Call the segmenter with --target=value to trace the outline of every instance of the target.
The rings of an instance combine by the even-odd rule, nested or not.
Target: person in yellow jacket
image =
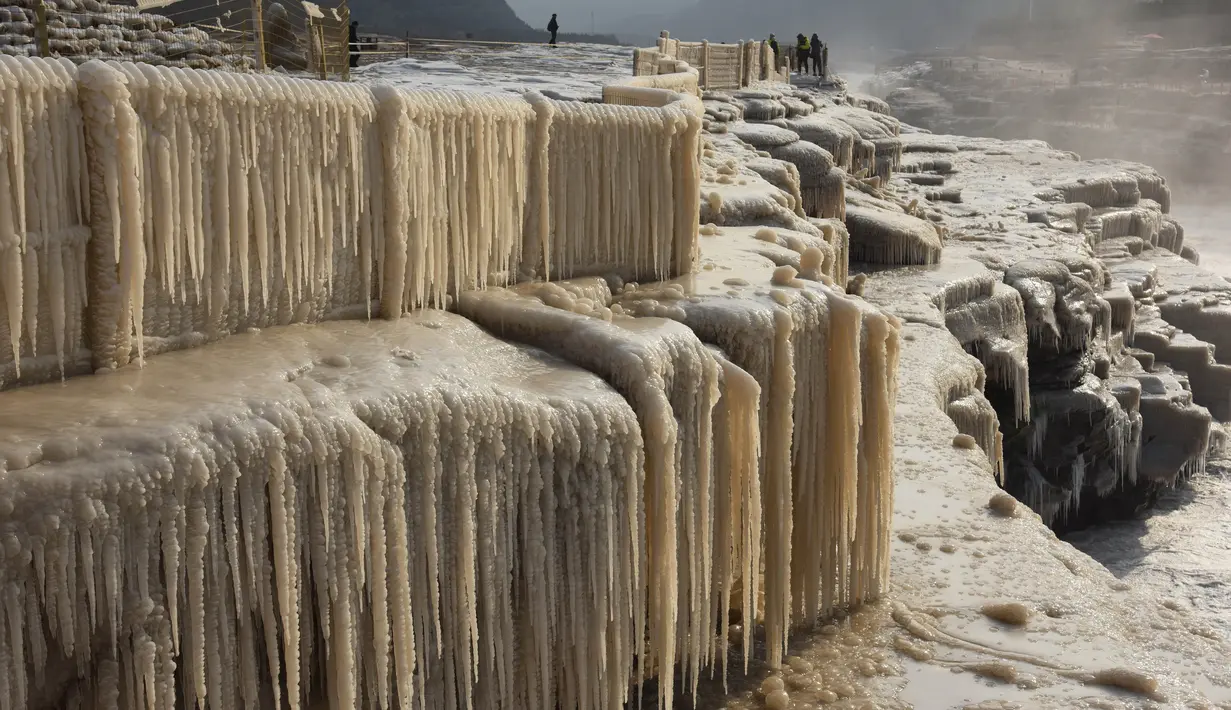
[[[797,34],[796,56],[797,58],[797,71],[801,74],[808,74],[808,65],[811,49],[809,41],[805,34]]]

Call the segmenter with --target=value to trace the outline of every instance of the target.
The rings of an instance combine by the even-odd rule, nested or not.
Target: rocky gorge
[[[962,432],[974,438],[989,457],[1005,488],[1061,531],[1133,513],[1149,505],[1159,488],[1203,469],[1212,417],[1227,418],[1231,369],[1215,358],[1229,284],[1196,266],[1196,252],[1183,246],[1183,227],[1169,216],[1170,188],[1159,172],[1140,164],[1103,160],[1085,161],[1040,142],[939,135],[913,129],[890,116],[887,104],[834,87],[826,99],[836,106],[801,112],[798,98],[783,97],[778,115],[764,106],[774,100],[751,92],[708,99],[712,119],[727,118],[732,103],[743,105],[745,120],[769,119],[730,127],[730,134],[766,153],[792,161],[799,174],[804,208],[819,218],[843,217],[850,232],[852,280],[866,298],[908,321],[946,328],[984,368],[987,380],[955,386],[944,406]],[[850,172],[844,206],[827,207],[824,183],[834,163]]]
[[[833,280],[904,322],[897,415],[893,617],[878,623],[875,607],[854,620],[923,666],[907,663],[876,697],[915,707],[1085,707],[1092,678],[1072,687],[1063,666],[1090,658],[1130,657],[1162,678],[1178,672],[1196,692],[1168,689],[1116,695],[1107,707],[1227,707],[1229,679],[1206,664],[1227,654],[1222,631],[1188,603],[1135,590],[1054,536],[1147,511],[1160,493],[1203,471],[1207,457],[1223,447],[1215,421],[1229,417],[1229,368],[1216,357],[1231,284],[1198,266],[1199,255],[1184,243],[1184,226],[1171,217],[1171,185],[1154,167],[1118,160],[1087,160],[1039,141],[941,134],[910,126],[882,100],[850,91],[843,81],[821,82],[796,78],[794,84],[705,93],[702,238],[738,236],[770,266],[813,279],[818,259],[808,248],[818,237],[850,260],[847,274],[826,270]],[[982,627],[991,600],[1013,600],[1032,621],[1027,636]],[[619,298],[627,305],[665,295],[643,288]],[[813,659],[819,644],[805,636],[796,652]],[[847,684],[850,679],[827,670],[826,683]],[[703,268],[723,271],[722,261],[703,260]],[[940,633],[912,626],[925,618]],[[733,278],[732,294],[748,287]],[[943,679],[924,667],[946,669]]]

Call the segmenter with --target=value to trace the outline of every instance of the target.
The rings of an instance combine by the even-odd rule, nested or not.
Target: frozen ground
[[[454,89],[499,93],[533,90],[575,98],[600,98],[603,85],[632,74],[631,48],[607,45],[571,44],[552,47],[544,44],[476,45],[426,45],[410,58],[369,65],[355,70],[353,76],[356,80],[369,83],[386,82],[400,87],[422,89]]]
[[[1177,598],[1201,613],[1225,633],[1231,631],[1231,461],[1224,458],[1210,461],[1207,474],[1179,488],[1166,492],[1157,507],[1144,519],[1117,523],[1069,536],[1068,541],[1100,562],[1120,578],[1138,586]]]

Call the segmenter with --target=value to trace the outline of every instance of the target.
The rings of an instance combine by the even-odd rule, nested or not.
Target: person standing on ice
[[[555,46],[557,43],[557,35],[559,28],[557,20],[557,14],[553,13],[551,18],[547,26],[547,30],[549,31],[550,35],[549,45]]]
[[[807,37],[802,33],[797,35],[796,55],[797,67],[797,72],[801,75],[806,75],[808,72],[808,62],[810,55],[810,45]]]
[[[810,42],[810,54],[812,69],[812,75],[821,76],[821,65],[822,43],[819,37],[815,32],[811,37]]]
[[[349,28],[349,66],[352,68],[358,67],[360,55],[360,46],[357,31],[359,23],[356,21],[351,21]]]
[[[773,53],[774,59],[774,71],[776,72],[780,65],[780,46],[775,36],[772,32],[769,36],[768,44]]]

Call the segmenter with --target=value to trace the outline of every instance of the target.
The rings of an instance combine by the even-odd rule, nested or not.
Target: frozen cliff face
[[[703,271],[671,287],[626,289],[616,300],[622,309],[640,315],[663,313],[688,325],[702,340],[720,346],[730,360],[761,382],[765,407],[762,411],[762,498],[771,502],[766,506],[765,615],[771,662],[784,652],[791,619],[814,621],[842,607],[880,596],[887,578],[879,551],[887,544],[887,497],[891,484],[892,459],[872,423],[883,427],[884,419],[867,413],[861,420],[850,417],[855,410],[887,411],[896,387],[896,322],[848,297],[795,275],[793,266],[778,266],[760,252],[761,237],[746,230],[724,228],[713,245],[703,240]],[[861,363],[862,383],[847,375],[856,363]],[[724,276],[729,270],[741,274],[735,278]]]
[[[833,159],[834,169],[846,172],[843,217],[849,236],[850,260],[871,272],[871,282],[853,281],[851,288],[900,315],[943,325],[984,365],[987,381],[954,387],[943,400],[947,412],[1005,476],[1004,485],[1059,527],[1128,511],[1150,499],[1154,488],[1202,467],[1209,415],[1200,404],[1222,411],[1228,394],[1218,366],[1204,348],[1186,350],[1170,336],[1154,346],[1154,329],[1142,336],[1137,315],[1140,288],[1117,277],[1130,267],[1113,256],[1127,239],[1159,255],[1183,252],[1183,228],[1168,216],[1171,189],[1155,171],[1142,165],[1112,161],[1081,161],[1037,143],[1014,144],[905,132],[883,105],[843,93],[839,87],[811,94],[812,111],[789,118],[791,92],[759,89],[723,98],[744,106],[744,120],[768,123],[728,124],[725,134],[778,159],[806,154],[789,146],[812,142]],[[1161,361],[1153,371],[1144,371],[1133,350],[1135,334],[1146,349],[1170,351],[1168,363],[1190,375],[1173,375]],[[721,195],[722,224],[738,223],[758,213],[740,197]],[[928,266],[900,285],[903,264]],[[1182,319],[1194,306],[1161,305]],[[726,137],[713,145],[726,153],[735,150]],[[1194,398],[1186,383],[1193,377],[1202,385]],[[803,185],[806,162],[795,159]],[[1156,394],[1142,378],[1161,381]],[[920,288],[931,297],[916,300]]]
[[[1058,526],[1079,524],[1150,500],[1152,488],[1202,467],[1209,414],[1197,404],[1223,402],[1227,388],[1220,385],[1194,402],[1183,375],[1175,376],[1163,365],[1144,372],[1132,348],[1138,328],[1139,289],[1117,278],[1111,254],[1128,238],[1159,254],[1183,252],[1183,229],[1167,215],[1171,190],[1157,173],[1145,166],[1114,161],[1081,161],[1037,143],[1014,144],[906,132],[879,104],[843,94],[839,88],[813,95],[809,114],[745,126],[730,124],[725,133],[769,154],[796,143],[815,142],[833,159],[835,169],[848,171],[843,216],[849,235],[851,260],[870,272],[871,281],[852,281],[852,288],[902,316],[944,325],[984,366],[988,381],[955,386],[944,399],[945,410],[988,456],[1007,487]],[[1191,361],[1176,368],[1193,371],[1203,384],[1219,377],[1218,367],[1202,348],[1200,366]],[[760,91],[755,96],[730,98],[738,103],[778,101],[787,115],[786,94]],[[729,212],[725,194],[721,203],[725,224],[757,212],[744,207]],[[1159,393],[1133,394],[1151,376],[1163,383]],[[899,285],[904,264],[928,265]],[[1137,481],[1148,457],[1150,474]],[[1177,361],[1181,347],[1167,345]]]
[[[901,347],[907,362],[897,416],[898,511],[895,517],[894,564],[900,598],[915,598],[913,608],[893,607],[893,645],[909,660],[900,700],[924,705],[937,702],[936,680],[961,687],[962,703],[987,697],[989,706],[1004,696],[1003,686],[986,687],[988,677],[1035,687],[1037,667],[1002,654],[1007,621],[1031,627],[1031,658],[1040,649],[1035,644],[1094,607],[1110,609],[1105,583],[1071,596],[1061,589],[1072,580],[1089,579],[1084,563],[1046,532],[1026,543],[1027,530],[1043,527],[1013,497],[996,492],[993,475],[1060,528],[1109,515],[1125,515],[1149,501],[1154,472],[1165,471],[1168,482],[1202,464],[1209,414],[1183,397],[1182,379],[1159,365],[1146,372],[1125,342],[1136,323],[1136,300],[1093,249],[1097,237],[1085,227],[1095,208],[1064,203],[1059,186],[1096,182],[1108,209],[1120,209],[1119,200],[1145,202],[1148,177],[1125,179],[1126,166],[1082,164],[1042,147],[903,133],[903,169],[911,171],[891,181],[847,179],[847,215],[866,213],[885,221],[910,216],[919,223],[936,225],[936,263],[908,266],[901,254],[884,254],[873,264],[858,264],[858,224],[848,218],[852,273],[847,287],[904,321]],[[745,241],[741,249],[766,259],[765,268],[791,261],[777,246],[803,231],[785,213],[793,204],[789,183],[766,168],[763,181],[746,175],[754,140],[770,151],[778,132],[730,124],[707,142],[719,169],[702,187],[718,194],[703,207],[702,243],[731,236],[763,238],[764,246]],[[715,258],[713,272],[704,271],[674,294],[641,286],[617,297],[621,304],[654,301],[642,310],[679,319],[676,302],[692,323],[710,292],[757,293],[756,281],[729,275]],[[1010,563],[1020,572],[1061,577],[1035,604],[989,604],[988,594],[1026,599],[1020,574],[1004,575],[1004,548],[1020,544]],[[1071,707],[1093,688],[1060,680],[1043,691],[1015,689],[1031,707]],[[1081,667],[1102,651],[1074,652],[1082,642],[1065,635],[1045,655]],[[837,660],[826,662],[825,687],[862,698],[858,683],[843,677]],[[792,668],[768,679],[762,689],[805,688],[811,675]],[[1152,684],[1140,674],[1106,672],[1101,678],[1138,678],[1137,692],[1151,693]],[[793,292],[779,288],[763,295],[793,305]],[[777,265],[783,285],[801,275]],[[820,106],[804,120],[824,119],[826,107]],[[951,673],[955,656],[970,673]],[[1031,434],[1044,440],[1037,451],[1029,451]],[[946,431],[943,448],[929,439]],[[1150,377],[1163,386],[1145,393]],[[757,224],[776,224],[770,237]],[[1120,695],[1126,706],[1145,701]],[[804,689],[790,699],[815,697]]]
[[[632,409],[598,378],[538,352],[499,342],[457,316],[428,313],[396,324],[338,323],[273,331],[153,359],[144,369],[78,380],[70,388],[34,387],[4,394],[6,635],[14,642],[3,671],[19,707],[71,705],[40,680],[67,656],[90,681],[78,687],[79,697],[120,697],[122,705],[171,702],[178,692],[191,701],[252,706],[280,697],[292,707],[317,689],[344,706],[420,702],[455,705],[440,689],[455,688],[482,706],[531,704],[582,688],[584,677],[617,701],[625,690],[644,596],[632,580],[644,578],[642,436]],[[613,650],[608,662],[571,643],[598,624],[607,629]],[[582,598],[592,617],[571,613]],[[328,653],[328,674],[315,672]],[[188,417],[183,402],[198,404]]]

